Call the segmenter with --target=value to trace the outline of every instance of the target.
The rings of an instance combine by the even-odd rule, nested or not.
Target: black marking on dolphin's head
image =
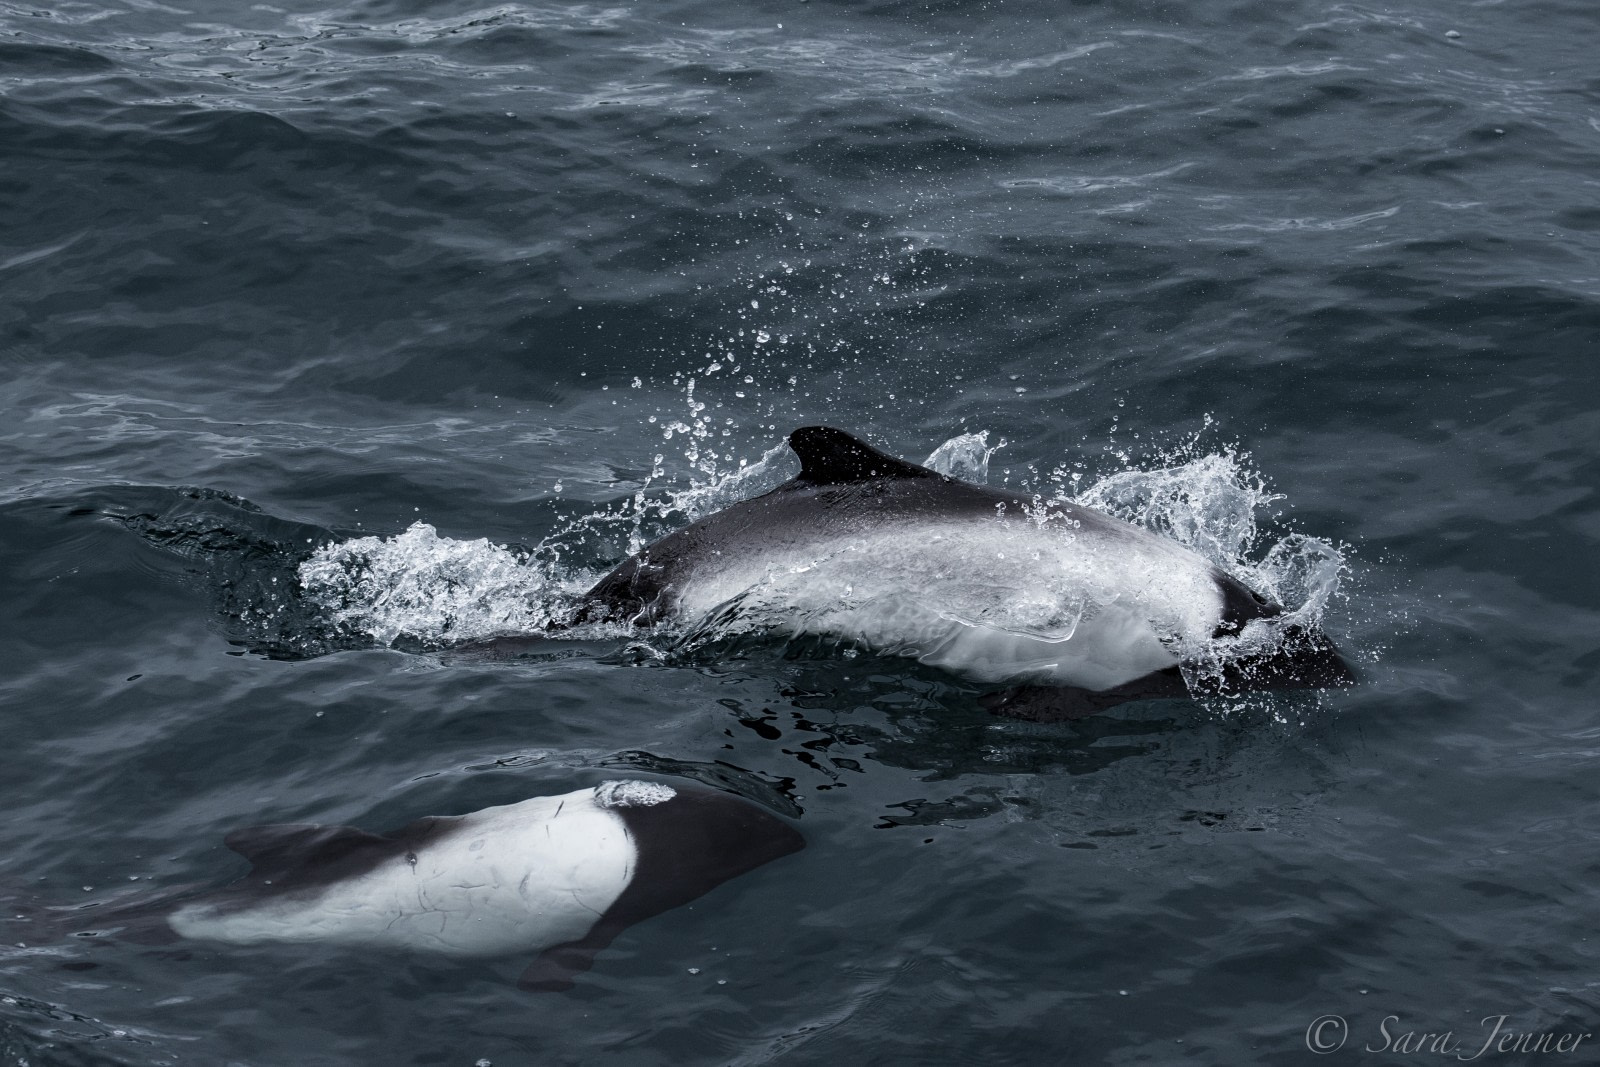
[[[625,799],[607,802],[598,789],[596,797],[622,820],[638,854],[628,886],[583,939],[551,947],[534,960],[518,981],[521,988],[537,991],[561,991],[571,988],[574,974],[589,969],[594,959],[624,928],[694,900],[724,882],[804,847],[803,835],[780,818],[750,802],[730,794],[673,784],[667,800],[630,802]]]
[[[1283,628],[1278,643],[1270,652],[1227,664],[1222,673],[1223,687],[1236,690],[1303,688],[1343,688],[1357,684],[1357,676],[1331,640],[1320,632],[1297,624]],[[1279,619],[1284,613],[1283,606],[1218,570],[1216,580],[1224,600],[1221,618],[1213,634],[1214,638],[1238,636],[1248,622],[1260,619]]]
[[[801,461],[802,470],[796,481],[816,485],[834,485],[879,478],[945,478],[937,472],[883,453],[860,439],[839,429],[825,426],[808,426],[796,429],[789,435],[788,443]]]
[[[1214,576],[1224,602],[1219,622],[1212,637],[1234,636],[1238,634],[1246,623],[1253,620],[1279,617],[1283,610],[1281,606],[1222,571],[1216,570]]]
[[[611,809],[623,820],[639,854],[634,879],[607,915],[633,922],[689,902],[721,883],[804,847],[804,838],[781,818],[742,798],[724,792],[673,785],[671,798],[657,803],[618,804]]]

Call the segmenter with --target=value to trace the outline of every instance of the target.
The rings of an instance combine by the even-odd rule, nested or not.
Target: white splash
[[[1259,474],[1249,469],[1234,451],[1207,454],[1173,466],[1122,471],[1098,481],[1072,498],[1075,502],[1095,508],[1183,544],[1255,590],[1280,603],[1285,609],[1284,624],[1316,625],[1336,592],[1346,565],[1345,556],[1329,542],[1303,534],[1291,534],[1271,544],[1253,559],[1260,546],[1257,511],[1285,498],[1268,490]]]
[[[936,448],[924,461],[923,466],[955,478],[980,484],[987,482],[990,457],[1005,444],[988,446],[988,430],[952,437]]]
[[[798,463],[793,458],[785,441],[780,441],[753,463],[741,465],[735,469],[701,484],[695,484],[671,496],[671,509],[682,511],[690,521],[695,521],[741,500],[748,499],[774,489],[798,472]]]
[[[594,789],[594,803],[601,808],[611,809],[654,806],[673,799],[677,791],[665,784],[638,780],[621,780],[603,783]]]
[[[393,538],[365,537],[320,547],[298,570],[303,593],[321,608],[337,628],[370,635],[377,642],[388,646],[404,636],[427,643],[470,641],[502,634],[535,632],[544,628],[555,616],[554,598],[546,595],[553,583],[540,569],[507,548],[482,539],[466,541],[440,537],[433,526],[419,522]]]
[[[1115,473],[1076,495],[1075,501],[1176,540],[1228,571],[1234,569],[1257,537],[1256,510],[1282,498],[1267,491],[1259,477],[1245,469],[1234,454],[1227,452],[1202,456],[1177,466],[1147,470],[1129,470]]]

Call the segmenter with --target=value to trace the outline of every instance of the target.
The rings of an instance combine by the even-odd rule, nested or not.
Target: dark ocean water
[[[9,1064],[1299,1063],[1318,1016],[1349,1021],[1340,1060],[1450,1060],[1386,1051],[1384,1031],[1454,1031],[1464,1057],[1493,1029],[1598,1037],[1540,1062],[1600,1062],[1600,726],[1593,689],[1600,671],[1600,10],[1589,0],[1163,3],[294,3],[62,2],[0,5],[0,578],[5,590],[0,875],[7,899],[61,907],[241,873],[222,836],[247,823],[313,820],[382,828],[628,776],[708,781],[794,818],[810,847],[626,933],[568,995],[519,993],[520,960],[458,962],[337,950],[195,947],[184,959],[121,943],[0,936],[0,1059]],[[1002,440],[989,481],[1025,487],[1171,468],[1201,498],[1207,459],[1259,506],[1243,561],[1310,538],[1344,563],[1322,623],[1360,666],[1363,684],[1335,695],[1138,703],[1071,725],[992,719],[962,680],[892,659],[751,651],[664,664],[623,641],[574,641],[559,655],[502,664],[452,656],[450,638],[539,602],[538,580],[582,581],[685,518],[684,493],[738,495],[722,477],[811,421],[846,427],[914,460],[967,431]],[[355,537],[391,538],[419,523],[384,580],[385,609],[354,617],[311,595],[301,564]]]

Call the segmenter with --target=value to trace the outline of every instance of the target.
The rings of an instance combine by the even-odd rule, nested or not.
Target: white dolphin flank
[[[592,789],[557,797],[538,797],[461,816],[448,831],[428,846],[396,851],[359,875],[310,890],[269,895],[245,907],[217,899],[189,904],[172,911],[167,922],[183,938],[245,944],[318,941],[369,947],[431,950],[458,956],[487,956],[541,948],[582,937],[616,901],[629,882],[638,853],[619,814],[596,803]]]

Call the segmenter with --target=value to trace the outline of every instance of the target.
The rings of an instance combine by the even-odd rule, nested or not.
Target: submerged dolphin
[[[538,797],[461,816],[424,818],[385,835],[357,829],[299,824],[251,827],[228,834],[226,845],[252,862],[250,874],[230,886],[187,899],[110,907],[99,923],[142,935],[247,945],[323,942],[370,948],[424,950],[462,957],[488,957],[528,951],[540,952],[518,981],[524,989],[563,991],[625,927],[692,901],[723,882],[805,846],[800,834],[781,819],[745,800],[709,789],[640,781],[615,781],[559,796]]]
[[[717,618],[739,625],[835,637],[1009,687],[984,701],[996,711],[1035,720],[1075,718],[1125,700],[1187,693],[1179,667],[1206,655],[1214,638],[1239,636],[1252,621],[1277,619],[1284,610],[1189,549],[1166,538],[1074,503],[1049,503],[962,481],[887,455],[839,429],[812,425],[794,430],[787,440],[802,464],[800,474],[764,495],[732,505],[657,541],[621,564],[589,590],[586,616],[643,625]],[[1265,651],[1217,666],[1212,673],[1228,688],[1348,686],[1354,677],[1330,641],[1318,632],[1285,625]]]

